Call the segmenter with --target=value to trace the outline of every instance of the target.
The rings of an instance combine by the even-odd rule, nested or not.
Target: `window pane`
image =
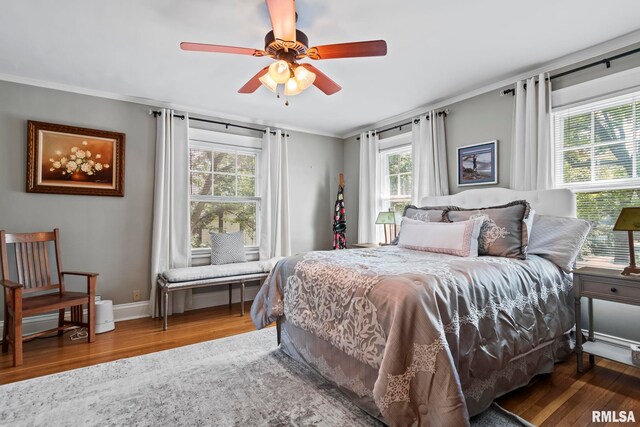
[[[636,112],[635,118],[636,130],[636,134],[635,138],[640,140],[640,101],[635,103],[635,114]]]
[[[410,151],[409,153],[404,153],[399,156],[399,168],[398,168],[400,173],[410,173],[412,170],[412,159]]]
[[[629,262],[629,256],[627,232],[611,231],[622,208],[640,205],[640,189],[632,189],[630,190],[618,190],[582,193],[576,193],[578,217],[592,222],[592,227],[581,253],[580,261],[592,265],[625,267]],[[635,244],[638,248],[640,236],[636,236]]]
[[[238,154],[238,173],[248,175],[255,175],[255,155],[250,155]]]
[[[235,196],[236,192],[235,185],[236,185],[235,180],[236,179],[234,175],[230,175],[214,174],[214,196]]]
[[[257,246],[256,233],[257,203],[253,202],[224,203],[214,202],[191,202],[190,210],[191,220],[191,239],[192,247],[197,248],[210,247],[210,238],[209,234],[212,232],[231,232],[244,231],[245,246]]]
[[[564,155],[564,183],[570,183],[583,182],[591,180],[591,149],[579,149],[565,152]]]
[[[400,175],[400,194],[403,195],[410,195],[412,191],[411,184],[411,175],[409,174],[402,174],[404,175]]]
[[[207,151],[195,149],[190,149],[190,169],[194,171],[199,171],[210,172],[211,170],[212,157],[210,151]]]
[[[632,137],[633,128],[632,111],[632,104],[627,104],[619,106],[605,109],[594,113],[595,139],[595,143],[602,142],[622,140]]]
[[[396,175],[392,175],[394,176],[389,176],[390,191],[390,195],[398,195],[398,176]]]
[[[563,140],[564,147],[574,147],[591,143],[591,113],[584,114],[568,117],[563,119],[564,141]]]
[[[214,172],[235,173],[235,154],[231,153],[219,152],[213,152]]]
[[[212,174],[210,173],[192,172],[190,175],[190,195],[211,195],[212,181]]]
[[[411,204],[411,200],[412,199],[409,198],[405,199],[396,199],[390,202],[390,209],[398,214],[396,218],[398,220],[399,216],[400,216],[404,213],[404,209],[406,206]]]
[[[238,176],[238,196],[248,196],[252,197],[255,196],[255,178],[253,177],[242,176]]]
[[[400,155],[396,154],[392,154],[387,157],[388,161],[388,173],[391,174],[397,174],[399,171],[399,166],[398,164]]]
[[[596,147],[595,152],[596,180],[622,179],[633,177],[632,153],[633,146],[630,142],[629,144],[615,144],[602,147]]]

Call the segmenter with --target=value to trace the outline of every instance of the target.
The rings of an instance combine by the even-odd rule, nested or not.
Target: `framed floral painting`
[[[121,133],[40,122],[28,121],[27,192],[84,195],[115,196],[124,197],[124,168],[125,134]]]

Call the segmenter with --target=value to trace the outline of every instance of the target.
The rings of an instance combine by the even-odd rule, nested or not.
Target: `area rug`
[[[380,422],[350,402],[342,393],[312,370],[284,355],[276,346],[275,328],[268,329],[74,370],[6,385],[0,388],[0,424],[14,426],[277,426],[383,426]],[[522,426],[507,412],[493,407],[471,421],[474,427],[495,426]]]

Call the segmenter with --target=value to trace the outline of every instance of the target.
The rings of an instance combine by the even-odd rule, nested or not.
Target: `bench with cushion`
[[[163,318],[163,331],[168,329],[168,311],[169,293],[174,291],[221,285],[229,285],[229,306],[232,301],[232,284],[241,283],[241,315],[244,315],[244,287],[246,282],[265,279],[280,258],[273,258],[265,261],[255,261],[181,268],[169,269],[158,275],[157,283],[159,287],[158,298],[155,303],[161,308],[161,314]]]

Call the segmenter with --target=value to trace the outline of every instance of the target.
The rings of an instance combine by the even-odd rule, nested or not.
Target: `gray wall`
[[[148,299],[149,289],[150,250],[153,192],[155,120],[147,114],[149,107],[142,105],[109,100],[0,81],[0,224],[0,228],[12,232],[42,231],[61,228],[63,266],[69,270],[93,271],[99,273],[97,292],[117,304],[132,301],[132,290],[139,289],[143,299]],[[125,197],[107,197],[35,194],[25,192],[27,120],[33,120],[115,131],[126,133],[125,177]]]
[[[117,304],[132,302],[132,291],[139,288],[142,300],[149,299],[151,237],[153,196],[156,120],[148,114],[149,106],[88,96],[0,81],[0,196],[0,229],[15,232],[61,229],[64,268],[99,272],[98,293]],[[33,120],[123,132],[126,136],[125,175],[125,198],[85,196],[34,194],[25,192],[27,120]],[[289,132],[292,249],[295,253],[318,249],[330,249],[332,241],[332,213],[339,174],[342,170],[343,140],[299,132]],[[72,287],[81,285],[72,282]]]

